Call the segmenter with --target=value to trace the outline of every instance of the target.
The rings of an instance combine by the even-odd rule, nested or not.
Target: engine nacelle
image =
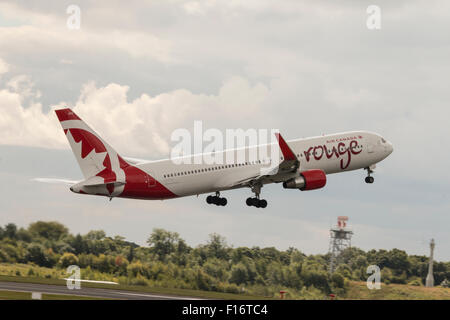
[[[320,189],[326,185],[326,177],[325,173],[321,170],[317,169],[314,169],[301,172],[299,177],[294,178],[290,180],[283,182],[283,187],[293,189],[299,189],[303,191],[308,190]]]

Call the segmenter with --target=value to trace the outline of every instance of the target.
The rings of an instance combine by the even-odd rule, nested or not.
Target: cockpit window
[[[386,143],[386,140],[383,138],[381,138],[382,143]]]

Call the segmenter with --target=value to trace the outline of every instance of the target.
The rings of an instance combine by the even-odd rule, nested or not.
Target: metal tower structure
[[[351,247],[351,239],[353,232],[350,227],[347,227],[348,216],[339,216],[337,219],[337,225],[330,229],[330,241],[329,248],[330,260],[329,269],[330,275],[336,270],[338,266],[341,262],[341,254],[344,249]]]
[[[429,262],[428,273],[426,279],[426,287],[434,287],[433,265],[433,260],[435,244],[434,239],[431,239],[430,246],[430,255]]]

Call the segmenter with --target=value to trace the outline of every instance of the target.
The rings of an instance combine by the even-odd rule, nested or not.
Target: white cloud
[[[61,148],[63,140],[61,134],[58,129],[58,124],[56,119],[48,114],[42,113],[42,105],[38,103],[30,102],[25,109],[22,104],[24,99],[19,93],[10,91],[3,88],[0,92],[0,133],[2,137],[2,144],[17,145],[35,146],[55,148]]]
[[[6,87],[12,92],[18,93],[22,99],[30,98],[34,98],[39,99],[41,96],[41,92],[34,89],[35,85],[30,76],[26,75],[17,75],[8,80]]]
[[[90,12],[82,7],[82,20],[81,29],[76,31],[68,30],[66,21],[68,17],[63,6],[56,13],[42,12],[10,3],[1,3],[0,7],[2,14],[14,17],[26,17],[25,21],[18,25],[0,27],[0,42],[9,44],[0,48],[0,53],[19,54],[26,52],[30,53],[34,56],[51,52],[58,54],[65,52],[84,51],[87,56],[98,50],[119,50],[133,57],[143,57],[166,63],[175,62],[171,55],[171,45],[170,41],[162,39],[150,32],[137,29],[131,30],[124,30],[118,29],[112,25],[108,28],[95,27],[95,20],[84,18]],[[92,9],[93,13],[100,14],[103,12]],[[121,17],[125,18],[123,10]],[[118,16],[114,14],[114,21]]]
[[[0,77],[3,74],[8,72],[9,70],[9,66],[5,61],[0,58]]]
[[[187,14],[194,15],[201,15],[205,14],[205,8],[200,2],[196,1],[191,1],[183,4],[183,7]]]
[[[68,65],[72,65],[74,63],[73,61],[69,59],[63,59],[65,58],[61,59],[60,59],[59,63],[62,64]]]
[[[244,124],[243,120],[256,115],[258,110],[268,95],[268,89],[262,84],[251,85],[247,80],[239,77],[233,77],[224,82],[217,95],[194,94],[188,90],[182,89],[157,95],[153,97],[145,94],[129,102],[128,98],[129,86],[112,83],[100,88],[92,82],[87,83],[82,90],[80,96],[73,109],[79,116],[94,128],[112,145],[122,154],[143,155],[156,157],[169,154],[171,132],[178,128],[191,128],[195,120],[202,120],[214,127],[226,123]],[[53,111],[43,113],[41,104],[34,101],[40,97],[39,92],[35,91],[30,76],[20,75],[12,78],[0,92],[0,133],[2,137],[2,144],[19,145],[52,148],[67,148],[68,144],[64,141],[62,131]],[[64,107],[64,103],[60,103],[52,109]],[[238,116],[241,120],[237,121]]]
[[[299,213],[306,221],[313,221],[313,215],[304,217],[307,212],[338,214],[345,208],[365,217],[360,226],[374,225],[373,218],[384,214],[386,223],[403,225],[398,216],[411,224],[411,235],[423,229],[423,212],[427,212],[430,236],[445,225],[442,203],[446,201],[450,173],[445,169],[450,159],[446,147],[449,135],[448,82],[450,48],[445,32],[450,26],[446,14],[450,1],[438,1],[432,4],[423,0],[382,3],[382,30],[373,32],[366,29],[367,4],[358,2],[343,4],[319,1],[221,0],[155,1],[151,2],[110,0],[108,7],[80,0],[82,25],[80,31],[69,31],[66,26],[66,7],[44,0],[32,6],[20,2],[0,3],[3,18],[0,24],[0,51],[0,89],[0,135],[2,144],[63,148],[69,147],[54,113],[48,110],[50,105],[69,105],[123,155],[156,158],[169,155],[171,131],[182,126],[191,129],[194,120],[204,120],[204,128],[280,128],[287,139],[358,129],[365,129],[378,132],[394,143],[394,153],[377,167],[376,183],[368,193],[355,184],[352,198],[348,191],[354,181],[360,182],[363,171],[330,177],[330,186],[320,194],[331,200],[321,211],[306,200],[315,195],[290,196],[276,204],[276,195],[269,193],[270,205],[263,214],[278,216],[283,208],[298,200]],[[228,232],[241,239],[233,243],[246,243],[253,218],[239,229],[232,222],[244,209],[240,203],[231,208],[237,215],[219,220],[209,226],[198,225],[191,235],[193,239],[200,230],[219,228],[222,222],[229,221]],[[282,218],[267,240],[262,240],[266,234],[254,232],[252,243],[287,243],[295,239],[295,225]],[[43,210],[25,212],[30,219],[50,209],[60,215],[60,200],[56,199],[53,208],[48,202],[32,201]],[[135,234],[136,216],[132,219],[117,220],[114,228],[121,234],[125,223],[130,235]],[[382,225],[364,239],[366,248],[377,245],[373,234],[390,237],[396,230],[383,232]],[[307,239],[320,234],[320,230],[305,227],[301,247],[320,248],[313,242],[306,244]],[[164,224],[182,230],[194,224],[189,214],[183,224],[170,217]],[[103,207],[102,200],[83,197],[73,200],[82,208],[90,201],[100,201],[93,211]],[[342,193],[336,199],[329,196],[333,189],[332,179],[337,179]],[[407,247],[409,239],[401,232],[394,245]],[[142,203],[142,210],[167,208],[167,204],[157,206],[153,203]],[[361,197],[377,206],[354,206]],[[292,225],[289,236],[283,234],[284,224]],[[10,191],[19,199],[24,196],[21,189]],[[18,199],[12,212],[17,213],[23,206]],[[268,225],[276,225],[277,219],[262,219]],[[179,208],[192,199],[179,199]],[[193,214],[201,204],[186,210]],[[78,173],[75,162],[67,165]],[[417,203],[429,203],[430,207],[419,207]],[[49,150],[41,151],[46,159]],[[175,202],[173,212],[180,211]],[[205,211],[199,222],[210,213]],[[433,201],[424,198],[436,195]],[[128,211],[128,202],[121,210]]]
[[[33,52],[34,55],[52,50],[55,52],[67,52],[72,50],[83,51],[87,54],[93,50],[106,50],[117,49],[126,53],[134,57],[142,57],[154,59],[165,63],[174,62],[170,54],[170,42],[162,40],[155,36],[147,33],[140,32],[106,31],[108,32],[91,30],[72,32],[62,26],[51,26],[44,28],[27,25],[14,27],[0,27],[0,43],[9,43],[8,48],[2,48],[0,51],[5,51],[18,53],[23,52]]]

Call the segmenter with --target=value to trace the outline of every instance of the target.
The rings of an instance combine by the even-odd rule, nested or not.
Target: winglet
[[[280,133],[275,133],[276,138],[277,137],[279,144],[281,150],[284,158],[284,160],[290,161],[294,161],[298,159],[297,158],[291,149],[283,138]]]

